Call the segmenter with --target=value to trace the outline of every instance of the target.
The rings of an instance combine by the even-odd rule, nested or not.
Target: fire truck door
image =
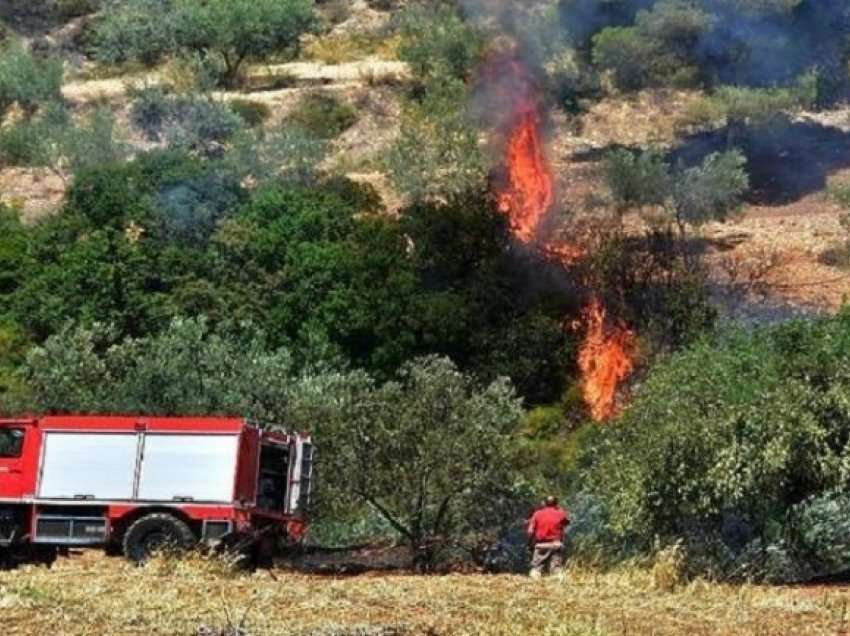
[[[27,431],[23,426],[0,424],[0,499],[9,498],[17,499],[23,496],[23,452],[25,436]]]

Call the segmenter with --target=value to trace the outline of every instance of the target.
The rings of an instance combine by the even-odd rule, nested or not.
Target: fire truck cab
[[[239,418],[172,418],[116,416],[52,416],[32,419],[0,420],[0,559],[26,554],[48,555],[63,547],[101,546],[119,549],[131,560],[140,561],[166,542],[185,548],[199,542],[233,541],[247,545],[258,536],[297,544],[305,535],[312,476],[313,446],[308,435],[271,431]]]

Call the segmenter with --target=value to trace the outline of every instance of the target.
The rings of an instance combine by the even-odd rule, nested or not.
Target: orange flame
[[[519,114],[518,121],[509,138],[506,151],[507,188],[499,195],[499,209],[508,215],[515,235],[525,243],[533,240],[542,219],[553,203],[553,178],[546,161],[540,136],[540,124],[538,115],[530,109]]]
[[[610,324],[607,318],[607,311],[598,298],[594,298],[585,311],[587,334],[579,352],[578,364],[582,375],[582,387],[584,398],[594,419],[600,421],[610,418],[617,413],[616,397],[619,385],[630,375],[634,368],[632,355],[635,347],[635,333],[621,324]]]
[[[505,181],[498,195],[499,210],[508,216],[515,238],[527,244],[539,239],[541,224],[554,202],[554,179],[547,160],[541,132],[540,104],[528,69],[515,57],[509,55],[494,59],[495,64],[488,69],[490,76],[510,87],[518,87],[517,92],[503,91],[500,97],[514,103],[504,154]],[[613,324],[607,317],[607,311],[599,298],[595,296],[582,315],[587,335],[579,351],[579,368],[581,372],[583,395],[593,418],[600,422],[616,414],[618,388],[634,369],[632,356],[636,335],[622,324]],[[565,241],[547,241],[538,248],[549,257],[567,265],[574,265],[586,255],[581,246]]]

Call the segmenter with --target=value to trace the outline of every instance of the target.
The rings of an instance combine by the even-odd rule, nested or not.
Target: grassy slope
[[[654,589],[650,574],[636,569],[602,575],[573,571],[563,580],[532,581],[524,577],[463,575],[441,577],[373,576],[337,580],[283,573],[231,574],[217,563],[197,559],[185,561],[159,560],[140,570],[116,558],[104,558],[93,554],[62,561],[52,570],[30,567],[0,574],[0,612],[4,635],[194,635],[204,627],[220,630],[228,625],[227,614],[236,625],[246,616],[245,629],[250,636],[305,634],[328,636],[417,634],[488,635],[541,634],[573,636],[662,636],[685,634],[696,636],[818,636],[850,634],[847,617],[850,588],[803,589],[720,586],[697,582],[668,593]]]

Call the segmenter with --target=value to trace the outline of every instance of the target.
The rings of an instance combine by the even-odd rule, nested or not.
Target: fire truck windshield
[[[17,428],[8,428],[4,429],[0,428],[0,458],[17,458],[21,456],[23,448],[24,434],[24,430]]]

